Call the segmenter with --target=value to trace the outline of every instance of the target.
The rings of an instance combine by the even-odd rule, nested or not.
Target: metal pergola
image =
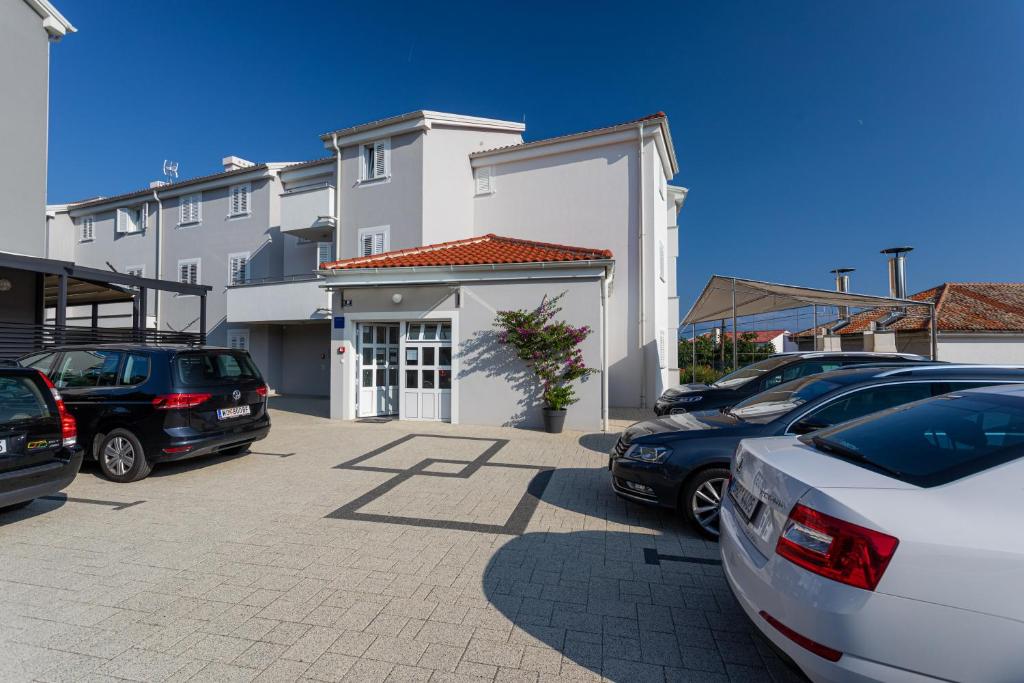
[[[731,317],[733,334],[736,335],[736,317],[779,312],[813,305],[815,318],[814,327],[817,335],[817,306],[869,308],[887,307],[892,308],[906,308],[912,306],[927,306],[929,310],[931,359],[937,358],[937,346],[934,302],[862,294],[796,286],[727,276],[713,275],[681,323],[682,327],[688,325],[694,330],[697,323],[716,321]],[[738,344],[732,343],[733,368],[738,366]]]

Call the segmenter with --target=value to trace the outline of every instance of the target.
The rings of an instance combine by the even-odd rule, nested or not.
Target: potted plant
[[[528,311],[521,309],[498,312],[495,324],[500,330],[499,341],[512,347],[519,358],[524,361],[536,377],[542,390],[544,424],[546,432],[558,434],[562,431],[568,406],[578,401],[572,384],[597,370],[585,366],[580,346],[592,331],[589,326],[575,327],[563,321],[553,320],[561,310],[557,305],[564,293],[552,298],[545,297],[537,308]]]

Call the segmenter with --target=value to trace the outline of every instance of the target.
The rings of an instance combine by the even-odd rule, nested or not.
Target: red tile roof
[[[752,334],[754,335],[753,343],[768,343],[772,341],[780,335],[785,334],[788,330],[778,329],[773,330],[740,330],[741,342],[745,336]],[[726,335],[730,340],[733,336],[732,332],[727,332]]]
[[[600,260],[612,259],[612,252],[604,249],[592,249],[533,241],[487,234],[478,237],[402,250],[386,252],[369,256],[352,258],[321,264],[322,269],[335,269],[385,268],[537,263]]]
[[[937,330],[951,332],[1015,332],[1024,331],[1024,282],[1005,283],[993,282],[949,282],[909,296],[912,300],[936,302]],[[904,331],[923,331],[929,329],[929,312],[927,306],[909,306],[906,316],[889,325],[889,329]],[[879,320],[891,312],[893,308],[885,307],[860,312],[851,317],[851,323],[835,332],[840,335],[857,334],[869,329],[871,322]],[[810,336],[812,330],[806,330],[792,335],[796,337]],[[833,323],[826,323],[820,326],[827,326]]]

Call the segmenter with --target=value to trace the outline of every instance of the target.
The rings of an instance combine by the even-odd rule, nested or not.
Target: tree
[[[678,345],[678,356],[681,382],[689,382],[694,377],[693,366],[694,344],[696,347],[697,381],[702,382],[712,381],[732,371],[733,334],[719,335],[719,343],[716,343],[713,334],[702,334],[693,341],[687,339],[681,340]],[[737,354],[740,367],[759,361],[775,353],[774,347],[769,344],[757,344],[756,333],[741,331],[737,349]],[[724,346],[725,365],[721,360]]]

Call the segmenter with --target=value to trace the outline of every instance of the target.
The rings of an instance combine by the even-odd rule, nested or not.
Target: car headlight
[[[623,457],[644,462],[659,463],[663,462],[672,452],[670,448],[659,446],[650,446],[638,444],[630,447]]]
[[[677,404],[690,404],[702,401],[704,397],[699,395],[697,396],[683,396],[675,398],[673,402]]]

